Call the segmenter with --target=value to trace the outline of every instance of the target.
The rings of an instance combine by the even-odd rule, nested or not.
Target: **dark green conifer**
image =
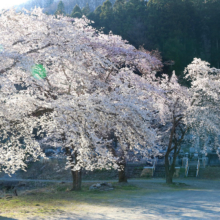
[[[95,12],[91,12],[88,16],[89,19],[95,22],[94,26],[96,27],[100,27],[101,25],[100,15],[102,11],[101,10],[101,5],[97,7],[94,11]]]
[[[97,7],[94,12],[96,15],[100,16],[100,15],[102,11],[101,7],[102,9],[102,6],[101,5]]]
[[[61,0],[58,4],[57,9],[55,13],[55,15],[65,15],[65,13],[66,15],[65,10],[64,4]]]
[[[79,6],[77,5],[76,4],[71,13],[71,17],[76,18],[81,18],[82,16],[82,12]]]
[[[86,5],[82,10],[82,14],[86,16],[88,16],[90,12],[90,8],[88,3],[86,3]]]
[[[126,18],[127,18],[125,6],[126,6],[126,1],[124,0],[116,0],[114,5],[113,8],[113,14],[114,18],[113,31],[118,34],[121,35],[123,34],[125,27]]]
[[[101,8],[101,12],[100,17],[102,21],[103,19],[104,23],[108,21],[112,21],[110,20],[113,16],[113,14],[112,3],[108,0],[106,0],[103,4]]]

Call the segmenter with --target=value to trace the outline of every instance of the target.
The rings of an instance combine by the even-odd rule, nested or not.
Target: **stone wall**
[[[127,171],[126,169],[127,175],[127,177],[130,178],[138,178],[140,177],[143,170],[144,166],[146,166],[146,164],[128,164],[127,167]]]

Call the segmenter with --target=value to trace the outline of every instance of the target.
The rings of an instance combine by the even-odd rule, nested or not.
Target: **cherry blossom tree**
[[[41,154],[39,144],[46,142],[54,143],[54,145],[61,144],[65,148],[68,155],[68,161],[67,165],[71,168],[73,176],[73,189],[78,190],[81,186],[81,169],[91,170],[105,167],[124,168],[118,166],[118,161],[114,154],[106,147],[109,141],[105,138],[108,133],[113,130],[119,139],[121,148],[139,149],[143,154],[147,155],[148,149],[153,148],[157,137],[155,129],[151,127],[152,117],[161,117],[158,113],[151,114],[157,109],[161,110],[160,98],[162,90],[158,90],[155,81],[155,71],[161,68],[161,62],[145,51],[138,51],[119,37],[111,34],[105,35],[89,26],[89,21],[84,17],[80,19],[73,19],[61,16],[57,18],[43,14],[41,9],[36,9],[31,12],[17,13],[13,10],[1,12],[0,21],[0,32],[1,36],[0,43],[2,49],[0,55],[1,98],[2,102],[6,99],[2,113],[2,127],[5,133],[10,132],[14,122],[19,124],[14,128],[15,132],[10,134],[15,140],[18,146],[17,151],[7,145],[1,148],[8,150],[12,158],[15,152],[20,159],[13,170],[24,167],[22,152],[22,144],[18,141],[21,137],[26,144],[25,152],[32,154],[35,159]],[[34,140],[32,133],[33,128],[38,126],[47,133],[47,137],[42,139],[40,143]],[[15,85],[19,85],[23,88],[17,91]],[[9,166],[7,162],[3,160],[2,166]],[[145,145],[149,148],[140,148],[140,144]],[[3,114],[10,109],[10,115]],[[5,127],[6,122],[10,125]]]
[[[0,33],[2,37],[0,41],[0,81],[1,121],[2,141],[0,161],[1,168],[6,172],[14,172],[20,168],[25,169],[24,160],[31,156],[35,160],[42,155],[39,144],[48,142],[56,146],[60,145],[65,148],[68,156],[67,167],[71,167],[73,178],[73,190],[81,189],[81,169],[89,170],[112,167],[124,171],[130,150],[148,157],[150,149],[153,155],[157,155],[159,150],[155,147],[159,135],[162,143],[168,146],[165,158],[167,183],[171,183],[175,167],[175,161],[180,149],[181,143],[188,129],[193,128],[194,137],[204,135],[209,131],[217,134],[219,130],[219,70],[209,67],[208,63],[195,59],[186,69],[186,78],[192,81],[192,88],[186,88],[180,85],[174,73],[170,79],[166,76],[155,78],[155,72],[161,68],[161,61],[144,50],[137,50],[119,37],[111,34],[105,35],[89,26],[89,21],[84,17],[80,19],[73,19],[60,16],[56,17],[44,15],[39,8],[33,11],[19,14],[12,10],[1,12],[0,23]],[[39,126],[48,135],[39,142],[33,138],[33,128]],[[113,132],[118,142],[117,150],[109,146],[112,138],[108,136]],[[174,150],[173,163],[169,166],[169,153]],[[155,129],[158,124],[162,125],[162,129]],[[124,175],[122,172],[122,179],[126,180]],[[21,87],[18,91],[16,85]]]
[[[190,123],[194,125],[193,127],[193,131],[195,135],[200,134],[196,136],[203,140],[207,139],[210,135],[214,137],[214,147],[217,153],[218,153],[220,141],[219,138],[220,121],[219,120],[220,110],[219,112],[220,106],[220,89],[219,91],[220,85],[220,70],[215,68],[211,68],[209,63],[201,60],[202,59],[196,59],[185,69],[186,77],[187,79],[191,80],[192,84],[190,91],[194,93],[193,94],[192,101],[195,108],[192,112],[193,117],[188,116]],[[209,150],[211,150],[211,146],[204,145],[203,149],[202,149],[205,154]],[[195,138],[194,143],[197,142]]]
[[[164,104],[164,129],[162,129],[163,140],[161,141],[167,145],[167,150],[165,156],[166,183],[171,184],[172,182],[173,175],[175,171],[175,162],[181,148],[181,144],[184,139],[187,132],[190,132],[193,136],[192,144],[200,137],[205,137],[211,133],[216,136],[218,136],[220,127],[219,124],[220,90],[219,92],[220,84],[220,70],[215,68],[210,68],[209,63],[205,62],[200,59],[195,58],[192,63],[185,68],[185,78],[191,81],[191,87],[187,88],[180,85],[174,72],[170,79],[166,76],[160,80],[160,86],[163,90],[166,97]],[[173,160],[172,164],[169,164],[169,157],[171,152],[173,152]],[[207,152],[206,146],[204,146],[202,150]],[[216,148],[218,145],[216,142]]]
[[[102,134],[103,137],[109,140],[113,140],[114,143],[110,142],[107,147],[117,159],[116,163],[120,167],[119,172],[119,182],[126,182],[127,180],[125,169],[127,161],[137,161],[136,154],[141,154],[142,157],[148,158],[159,153],[159,149],[156,147],[157,137],[157,130],[151,126],[152,124],[152,120],[159,117],[155,112],[155,109],[159,109],[156,101],[156,97],[159,97],[160,93],[152,86],[150,86],[148,81],[142,77],[138,76],[134,74],[127,77],[125,76],[126,72],[122,72],[117,75],[122,79],[123,79],[123,83],[129,85],[125,88],[121,89],[120,93],[124,92],[124,96],[118,96],[119,88],[115,88],[116,92],[111,92],[111,99],[115,98],[116,101],[111,106],[115,108],[116,116],[108,115],[112,118],[107,119],[111,126],[107,129],[103,128],[102,131],[104,131]],[[156,104],[151,107],[148,102]],[[135,99],[132,99],[133,95],[135,95]],[[148,85],[150,88],[149,90]]]

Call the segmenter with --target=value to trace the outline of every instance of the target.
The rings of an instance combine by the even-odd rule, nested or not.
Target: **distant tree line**
[[[56,12],[58,5],[60,2],[60,0],[29,0],[25,3],[21,4],[17,7],[20,11],[22,8],[26,8],[28,10],[34,9],[34,7],[39,7],[44,9],[43,11],[48,14],[53,14]],[[105,0],[62,0],[63,5],[64,3],[65,9],[65,13],[67,14],[71,14],[72,11],[75,6],[78,5],[81,9],[83,8],[88,4],[91,10],[92,11],[93,11],[100,5],[102,5]],[[116,0],[110,0],[113,5],[115,1]]]

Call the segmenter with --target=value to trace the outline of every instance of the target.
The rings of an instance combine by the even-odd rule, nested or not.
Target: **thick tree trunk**
[[[173,182],[173,178],[171,174],[169,173],[167,177],[166,175],[166,184],[172,184]]]
[[[170,184],[169,171],[169,156],[168,151],[165,155],[165,167],[166,181],[167,184]],[[172,184],[172,179],[171,182]]]
[[[168,184],[172,184],[173,182],[173,176],[175,171],[175,167],[172,165],[174,164],[172,164],[167,174],[167,171],[166,174],[166,183]]]
[[[73,183],[73,187],[72,187],[71,191],[77,191],[81,190],[82,176],[82,172],[81,170],[77,171],[73,171],[74,166],[71,166],[71,171]],[[73,157],[69,148],[66,148],[66,154],[71,157],[70,162],[73,163],[73,161],[75,164],[76,166],[78,161],[77,158],[77,152],[75,152]],[[74,146],[71,148],[74,149]],[[75,161],[74,161],[74,157],[76,158],[75,159]]]
[[[126,163],[124,160],[124,162],[119,164],[121,168],[122,166],[123,169],[118,172],[119,182],[127,182],[126,169]]]
[[[71,170],[72,175],[73,179],[73,189],[72,187],[71,191],[77,191],[81,190],[82,176],[82,172],[81,170],[77,171],[73,171]],[[77,152],[74,153],[75,159],[75,164],[76,166],[78,162],[77,157]]]
[[[170,168],[168,173],[166,173],[166,183],[168,184],[172,184],[173,182],[173,176],[175,171],[175,167],[173,163]]]
[[[82,176],[82,172],[81,170],[79,171],[71,171],[73,180],[73,186],[71,190],[72,191],[77,191],[81,190]]]
[[[125,170],[122,170],[118,172],[119,180],[119,182],[127,182],[127,179]]]

